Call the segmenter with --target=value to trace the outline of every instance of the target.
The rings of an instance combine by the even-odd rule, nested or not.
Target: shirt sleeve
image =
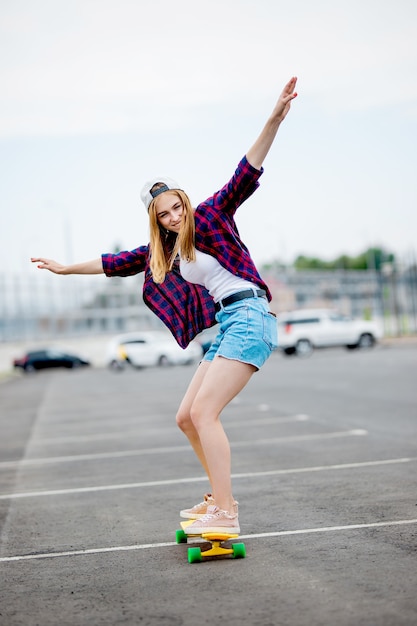
[[[142,246],[130,251],[123,251],[116,254],[108,253],[101,254],[103,270],[106,276],[111,277],[117,276],[122,277],[131,276],[139,273],[145,270],[149,251],[149,246]]]
[[[259,185],[259,179],[263,172],[263,167],[259,171],[251,165],[244,156],[239,163],[232,177],[223,187],[204,203],[201,205],[203,209],[205,204],[218,211],[225,212],[229,212],[232,216],[239,206],[252,195]]]

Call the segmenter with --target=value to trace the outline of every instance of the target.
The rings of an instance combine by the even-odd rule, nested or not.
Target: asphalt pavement
[[[239,502],[240,522],[247,553],[246,559],[217,559],[189,565],[186,545],[174,542],[181,509],[199,502],[209,486],[186,440],[175,426],[175,410],[193,372],[192,366],[112,372],[102,368],[17,375],[0,383],[0,622],[1,626],[98,625],[184,626],[211,624],[278,626],[414,626],[417,622],[417,422],[417,346],[405,344],[351,352],[340,349],[317,352],[310,358],[285,357],[277,352],[222,415],[232,446],[234,495]]]

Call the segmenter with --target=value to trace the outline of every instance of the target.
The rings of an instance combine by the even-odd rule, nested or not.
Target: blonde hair
[[[195,247],[195,227],[194,212],[189,198],[186,193],[181,190],[171,190],[163,193],[169,193],[178,197],[183,205],[183,210],[181,228],[178,234],[164,230],[158,222],[156,209],[159,195],[153,199],[149,206],[150,234],[150,250],[151,254],[150,263],[150,268],[154,282],[159,283],[164,282],[166,274],[172,270],[177,255],[181,250],[181,257],[187,261],[191,262],[196,260]]]

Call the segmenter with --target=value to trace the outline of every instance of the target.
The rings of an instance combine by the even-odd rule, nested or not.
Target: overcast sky
[[[131,249],[148,241],[147,215],[139,196],[144,180],[162,174],[178,180],[196,205],[228,181],[237,163],[259,134],[284,84],[293,75],[298,76],[298,95],[265,162],[260,189],[239,210],[236,221],[257,264],[278,258],[290,263],[300,253],[328,258],[344,253],[354,255],[373,245],[383,246],[403,257],[417,249],[417,7],[415,0],[256,0],[211,0],[205,4],[190,0],[0,0],[0,201],[2,221],[0,232],[1,272],[34,272],[28,257],[39,254],[63,262],[86,261],[114,248]]]

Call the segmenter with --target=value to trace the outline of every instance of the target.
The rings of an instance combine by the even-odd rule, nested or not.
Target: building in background
[[[161,329],[162,322],[144,305],[142,298],[143,275],[126,278],[87,277],[30,274],[23,276],[0,275],[0,342],[91,335],[111,335],[138,330]],[[417,274],[415,265],[400,271],[394,267],[385,266],[381,271],[369,270],[358,271],[346,270],[312,270],[298,271],[293,268],[268,269],[262,273],[273,294],[272,309],[278,313],[303,308],[333,308],[353,317],[382,321],[386,336],[417,333]]]

